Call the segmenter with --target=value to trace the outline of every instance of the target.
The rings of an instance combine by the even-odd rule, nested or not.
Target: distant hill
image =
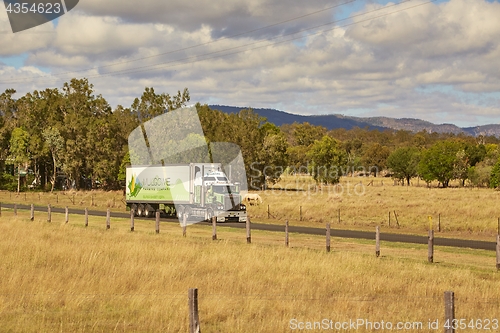
[[[430,122],[418,119],[410,118],[369,117],[354,117],[335,114],[327,115],[312,115],[308,116],[291,114],[286,112],[273,109],[255,108],[251,108],[258,114],[278,126],[285,124],[300,123],[307,122],[314,125],[324,126],[328,129],[334,129],[343,128],[348,130],[355,127],[382,130],[390,129],[397,130],[406,130],[414,132],[425,130],[429,132],[448,133],[452,133],[456,134],[463,133],[473,136],[495,136],[500,137],[500,124],[494,124],[479,126],[462,128],[452,124],[434,124]],[[219,110],[226,113],[237,113],[242,109],[248,108],[246,107],[224,106],[218,105],[210,105],[210,108]]]
[[[297,115],[273,109],[252,108],[254,112],[267,119],[267,121],[276,125],[280,126],[284,124],[301,123],[307,122],[313,125],[326,127],[328,129],[336,129],[340,128],[349,129],[356,127],[383,130],[388,128],[368,123],[363,121],[363,118],[356,118],[344,117],[340,115],[317,115],[311,116]],[[247,107],[222,106],[220,105],[210,105],[209,107],[213,109],[219,110],[225,113],[237,113],[241,110]]]

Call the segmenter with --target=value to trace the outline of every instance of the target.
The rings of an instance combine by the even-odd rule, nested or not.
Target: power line
[[[314,12],[309,13],[296,17],[291,18],[277,23],[232,35],[219,38],[215,40],[190,46],[157,54],[149,56],[142,57],[120,62],[116,62],[108,65],[92,67],[90,68],[47,75],[40,75],[36,77],[38,78],[49,77],[72,74],[73,73],[78,73],[93,70],[97,70],[114,66],[135,62],[171,54],[188,50],[212,44],[217,43],[224,40],[242,36],[273,27],[311,16],[345,5],[358,1],[359,0],[349,0],[349,1],[331,6]],[[15,80],[33,79],[33,77],[21,78]],[[2,81],[5,82],[11,82],[9,81]]]
[[[432,0],[422,3],[406,8],[387,13],[374,17],[336,27],[310,34],[306,36],[302,36],[291,38],[285,40],[234,52],[201,59],[196,59],[204,56],[211,55],[261,43],[271,40],[296,34],[321,27],[368,14],[387,8],[385,7],[370,11],[366,13],[357,15],[344,19],[343,19],[302,30],[282,36],[278,36],[271,39],[258,41],[243,45],[221,50],[176,60],[171,60],[163,63],[138,67],[89,76],[87,78],[93,78],[114,75],[119,75],[144,72],[153,70],[179,66],[233,55],[267,47],[281,44],[300,39],[320,34],[340,28],[342,28],[366,22],[410,9],[437,1],[438,0]],[[397,4],[390,5],[389,7],[393,7],[413,0],[406,0]],[[176,62],[182,62],[169,66],[165,66],[165,65]],[[189,59],[194,59],[193,61],[183,62],[180,61],[191,60]]]
[[[350,26],[366,22],[393,14],[411,9],[438,1],[432,0],[383,14],[373,17],[324,30],[309,34],[305,36],[299,36],[268,44],[251,48],[223,54],[218,54],[225,52],[259,44],[264,42],[268,42],[276,39],[295,35],[329,25],[363,16],[392,7],[399,6],[404,3],[410,2],[413,0],[404,0],[399,3],[379,8],[363,13],[358,14],[347,18],[333,21],[287,34],[278,36],[268,39],[260,40],[250,43],[221,50],[174,60],[170,60],[165,62],[121,70],[113,71],[107,73],[85,76],[88,78],[95,78],[116,75],[132,74],[185,65],[213,59],[220,58],[281,44],[301,39],[320,34],[340,28],[344,28]],[[0,83],[9,83],[22,82],[24,79],[17,79],[4,81]],[[50,75],[51,78],[56,75]],[[213,57],[206,57],[211,55]],[[198,58],[205,57],[202,59]]]

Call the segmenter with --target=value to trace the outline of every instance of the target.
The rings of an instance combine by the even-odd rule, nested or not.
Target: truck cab
[[[246,207],[242,202],[242,198],[240,194],[240,187],[238,183],[231,183],[223,171],[217,170],[212,170],[205,173],[203,177],[203,184],[200,173],[195,179],[195,202],[207,208],[207,218],[209,219],[213,216],[217,216],[217,222],[242,221],[246,221]]]

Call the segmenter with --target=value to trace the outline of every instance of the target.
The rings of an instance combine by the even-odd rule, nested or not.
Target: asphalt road
[[[478,249],[496,251],[496,243],[492,242],[462,239],[442,238],[435,232],[434,243],[435,246],[446,246],[464,248]],[[428,240],[427,236],[423,236],[403,234],[386,233],[380,232],[380,241],[420,244],[427,244]],[[358,231],[335,229],[331,229],[331,236],[334,237],[360,239],[375,240],[375,232]],[[294,226],[289,226],[289,232],[313,235],[325,235],[325,229],[321,228]],[[284,226],[280,225],[252,223],[252,230],[261,230],[275,232],[284,232]],[[221,223],[220,226],[224,226],[236,228],[245,229],[245,223]],[[106,217],[106,211],[100,211],[88,210],[89,216],[97,216]],[[112,212],[111,217],[127,218],[131,217],[129,213],[125,213]],[[84,209],[79,209],[69,208],[69,214],[84,215]],[[160,221],[174,223],[178,223],[178,219],[167,218],[163,217]],[[60,208],[52,207],[52,212],[59,213],[65,213],[65,208]],[[35,206],[35,211],[43,212],[47,212],[47,207]],[[17,205],[17,209],[24,210],[30,210],[31,207],[27,205]],[[14,204],[2,204],[2,207],[13,209]],[[209,223],[205,222],[201,222],[200,225],[212,225]],[[137,217],[135,219],[147,219]]]

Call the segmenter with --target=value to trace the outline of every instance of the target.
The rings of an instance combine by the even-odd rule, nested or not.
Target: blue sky
[[[299,114],[325,114],[332,113],[360,116],[412,117],[439,123],[454,123],[461,127],[500,122],[500,70],[497,65],[500,54],[500,5],[499,1],[469,0],[437,1],[430,3],[415,0],[402,3],[385,1],[357,1],[343,5],[348,0],[338,1],[339,7],[321,11],[336,4],[328,0],[304,1],[253,0],[237,2],[173,1],[148,0],[140,8],[134,0],[86,0],[78,4],[75,9],[57,20],[17,34],[11,34],[6,12],[0,12],[0,91],[10,88],[18,90],[17,97],[36,89],[59,88],[73,77],[86,77],[114,108],[119,104],[129,107],[135,97],[140,97],[145,87],[172,94],[187,87],[191,93],[192,102],[272,108]],[[347,18],[335,24],[330,22]]]

